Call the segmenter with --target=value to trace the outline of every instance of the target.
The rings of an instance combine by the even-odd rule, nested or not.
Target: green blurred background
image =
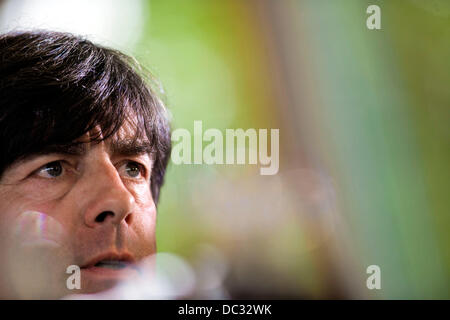
[[[132,34],[138,35],[133,43],[121,42],[116,46],[132,54],[160,80],[165,90],[164,97],[173,118],[173,128],[185,128],[193,132],[193,120],[203,120],[203,128],[280,128],[280,170],[276,176],[261,176],[257,165],[169,165],[159,207],[157,235],[159,251],[178,254],[198,269],[199,277],[206,276],[205,268],[221,269],[227,297],[361,298],[412,299],[450,298],[449,170],[450,44],[450,1],[317,0],[243,1],[181,0],[139,1],[136,19],[143,23],[135,25],[119,14],[115,26],[122,30],[133,25]],[[366,9],[371,3],[381,7],[381,30],[368,30]],[[381,290],[368,290],[366,269],[370,264],[381,267]],[[118,0],[108,6],[120,6]]]

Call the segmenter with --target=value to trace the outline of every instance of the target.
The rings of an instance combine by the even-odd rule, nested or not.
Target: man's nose
[[[135,202],[134,197],[126,187],[116,169],[112,164],[105,161],[100,165],[96,166],[95,173],[91,173],[90,177],[86,183],[88,184],[85,195],[88,200],[84,215],[84,221],[86,225],[93,228],[108,224],[119,225],[123,221],[130,225]]]

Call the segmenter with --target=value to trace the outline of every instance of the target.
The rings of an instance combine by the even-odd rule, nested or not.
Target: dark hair
[[[166,110],[162,102],[152,88],[152,77],[145,77],[139,65],[130,57],[115,50],[96,45],[86,39],[66,33],[43,31],[6,33],[0,37],[0,175],[15,161],[38,152],[47,146],[60,145],[69,146],[76,143],[75,140],[97,127],[101,127],[101,136],[91,136],[91,141],[101,141],[115,134],[126,120],[130,120],[130,115],[135,116],[137,121],[137,139],[145,134],[153,147],[152,153],[154,164],[151,179],[151,190],[155,203],[157,203],[171,149],[170,128]]]

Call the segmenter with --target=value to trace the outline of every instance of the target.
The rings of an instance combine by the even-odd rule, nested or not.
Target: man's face
[[[0,261],[9,261],[0,266],[0,287],[8,287],[20,295],[25,272],[31,273],[30,278],[42,283],[29,285],[40,294],[36,286],[63,292],[66,286],[66,279],[71,275],[64,272],[69,265],[78,265],[81,269],[81,289],[70,293],[92,293],[109,288],[120,279],[127,278],[136,272],[132,264],[156,252],[155,234],[156,210],[150,189],[150,180],[152,164],[147,141],[133,142],[135,131],[131,125],[124,125],[115,136],[99,143],[85,143],[67,150],[51,149],[43,154],[31,156],[10,166],[4,173],[0,182]],[[89,141],[89,133],[79,141]],[[39,275],[40,270],[46,276]],[[18,280],[16,273],[21,273]]]

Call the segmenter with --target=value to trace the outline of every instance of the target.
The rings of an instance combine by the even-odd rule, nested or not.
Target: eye
[[[139,178],[143,176],[145,172],[145,171],[142,165],[133,161],[128,161],[122,166],[125,171],[126,175],[132,178]]]
[[[42,177],[47,178],[56,178],[62,175],[64,170],[61,162],[59,161],[55,161],[49,163],[38,169],[37,174]]]

